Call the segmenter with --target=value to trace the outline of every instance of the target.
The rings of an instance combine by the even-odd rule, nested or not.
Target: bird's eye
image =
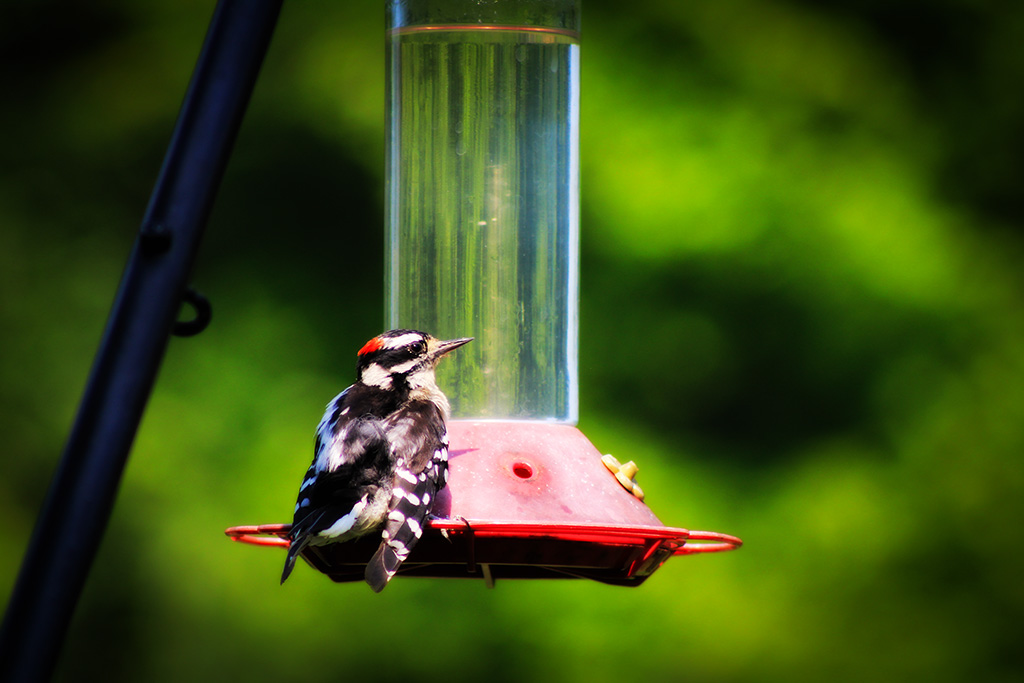
[[[420,355],[425,353],[427,349],[426,341],[418,341],[413,345],[412,349],[416,355]]]

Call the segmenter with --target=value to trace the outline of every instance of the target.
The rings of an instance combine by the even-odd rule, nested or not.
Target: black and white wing
[[[420,538],[430,510],[437,493],[446,486],[448,473],[448,439],[444,418],[436,404],[428,401],[418,401],[388,420],[387,433],[395,451],[393,456],[396,463],[388,512],[380,546],[368,564],[365,573],[365,580],[375,592],[380,592],[392,578]]]

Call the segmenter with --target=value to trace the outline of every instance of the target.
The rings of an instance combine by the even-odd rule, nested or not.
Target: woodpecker
[[[472,337],[441,341],[421,331],[399,329],[384,333],[368,341],[357,353],[357,381],[331,400],[316,430],[314,457],[300,486],[281,583],[287,579],[300,552],[306,547],[350,540],[371,533],[381,533],[381,544],[366,567],[365,580],[376,593],[385,587],[419,539],[435,496],[447,483],[448,439],[446,425],[450,404],[435,382],[435,367],[445,354],[471,341]]]

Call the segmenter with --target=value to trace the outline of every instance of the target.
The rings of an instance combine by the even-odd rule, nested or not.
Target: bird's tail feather
[[[281,579],[281,584],[283,584],[293,570],[295,562],[298,556],[309,541],[308,535],[301,535],[300,537],[292,540],[288,549],[284,567]]]

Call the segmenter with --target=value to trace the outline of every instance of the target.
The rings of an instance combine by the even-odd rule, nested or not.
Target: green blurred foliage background
[[[213,680],[737,680],[1021,680],[1024,597],[1020,523],[1024,509],[1024,203],[1024,5],[1007,0],[751,0],[614,2],[587,0],[584,7],[582,135],[583,220],[580,426],[600,450],[638,461],[649,504],[666,524],[738,534],[747,544],[737,553],[674,559],[638,590],[575,582],[469,582],[399,579],[378,597],[361,584],[338,586],[305,567],[279,588],[280,551],[229,544],[224,527],[288,520],[322,405],[353,377],[353,350],[382,327],[383,13],[379,3],[287,3],[211,219],[193,282],[215,303],[214,325],[197,339],[173,341],[129,464],[112,519],[58,665],[57,680],[154,681]],[[6,600],[71,421],[209,19],[213,2],[14,2],[0,8],[2,162],[0,169],[0,504],[0,594]]]

